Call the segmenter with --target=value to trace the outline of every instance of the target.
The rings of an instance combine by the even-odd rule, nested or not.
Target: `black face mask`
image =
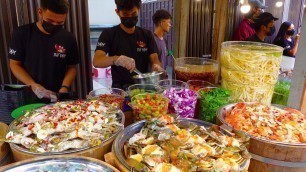
[[[271,27],[270,26],[270,30],[267,34],[267,36],[272,36],[275,32],[276,31],[275,26]]]
[[[62,29],[63,29],[63,25],[54,25],[51,23],[47,22],[43,20],[42,22],[42,26],[45,31],[51,34],[52,34]]]
[[[136,17],[120,17],[121,21],[121,22],[124,26],[128,28],[132,28],[135,27],[138,21],[138,16],[134,16]]]
[[[290,36],[293,36],[295,34],[295,30],[293,29],[286,32],[286,34]]]

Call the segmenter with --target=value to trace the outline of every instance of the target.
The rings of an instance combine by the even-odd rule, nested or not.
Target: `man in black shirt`
[[[48,98],[56,92],[61,92],[59,93],[67,92],[76,75],[76,66],[79,62],[77,44],[75,36],[71,33],[63,29],[63,28],[69,8],[69,4],[67,0],[41,0],[41,8],[38,9],[38,14],[40,19],[38,22],[22,26],[14,30],[11,44],[9,48],[10,68],[17,79],[27,85],[30,85],[34,93],[40,98]]]
[[[95,67],[104,68],[112,66],[111,70],[113,82],[112,87],[125,89],[133,83],[132,76],[136,74],[131,72],[136,68],[143,73],[149,72],[150,65],[153,71],[164,71],[158,58],[158,52],[156,44],[154,40],[153,34],[149,31],[136,26],[141,4],[141,0],[115,0],[117,7],[116,12],[121,20],[121,24],[112,28],[104,30],[101,34],[97,44],[96,51],[94,57],[93,64]]]
[[[258,17],[254,19],[255,25],[255,29],[256,33],[252,36],[246,39],[246,41],[258,42],[262,42],[265,43],[266,41],[265,37],[266,38],[268,36],[272,36],[275,32],[275,24],[274,24],[278,19],[279,18],[275,18],[271,13],[265,12],[263,13],[261,13]]]

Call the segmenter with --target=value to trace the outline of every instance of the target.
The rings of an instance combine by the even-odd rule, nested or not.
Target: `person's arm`
[[[153,70],[154,68],[154,66],[159,65],[157,66],[162,66],[162,65],[158,57],[158,54],[156,53],[152,54],[150,56],[151,66]]]
[[[297,34],[295,39],[295,43],[292,49],[288,51],[288,54],[292,56],[295,56],[297,52],[298,48],[300,35],[298,34]]]
[[[102,32],[99,38],[94,56],[93,62],[93,66],[97,68],[106,68],[113,65],[120,66],[124,67],[125,68],[131,72],[135,69],[135,63],[134,59],[127,57],[123,55],[117,56],[107,56],[108,51],[109,52],[111,44],[109,30],[106,30]]]
[[[77,69],[76,65],[69,65],[67,68],[67,70],[63,81],[62,84],[63,87],[60,88],[59,93],[61,93],[68,92],[69,90],[69,89],[65,87],[70,87],[73,82],[75,78],[77,73]]]
[[[18,80],[27,85],[31,86],[31,90],[32,89],[34,93],[36,89],[39,88],[45,89],[44,87],[34,81],[34,80],[25,69],[22,62],[21,61],[17,61],[12,59],[10,59],[10,68],[13,74]]]
[[[102,50],[96,50],[95,55],[94,53],[93,65],[94,67],[99,68],[106,68],[112,65],[115,65],[115,62],[118,60],[119,56],[107,56],[105,52]]]
[[[165,72],[165,71],[162,67],[162,63],[160,61],[158,57],[158,50],[157,45],[156,43],[152,32],[148,31],[149,44],[148,47],[148,52],[150,55],[150,57],[151,67],[153,71],[161,71]]]
[[[9,57],[10,61],[9,62],[10,68],[13,74],[17,79],[18,80],[27,85],[31,86],[31,88],[34,93],[37,88],[41,88],[44,89],[44,87],[37,83],[35,81],[26,70],[24,67],[23,62],[25,59],[25,51],[24,39],[25,41],[24,35],[25,35],[23,30],[18,28],[19,29],[14,30],[13,32],[11,41],[9,49]]]

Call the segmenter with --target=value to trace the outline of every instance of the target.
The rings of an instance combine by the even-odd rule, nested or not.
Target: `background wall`
[[[89,16],[89,24],[92,26],[98,25],[102,25],[106,26],[109,25],[111,26],[116,25],[120,23],[120,19],[119,18],[115,12],[116,7],[115,2],[114,0],[88,0]]]

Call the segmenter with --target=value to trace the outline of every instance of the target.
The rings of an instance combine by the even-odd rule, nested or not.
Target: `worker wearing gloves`
[[[76,39],[74,35],[64,29],[64,24],[66,20],[69,9],[69,2],[66,0],[41,0],[41,6],[38,10],[39,21],[16,28],[13,33],[11,43],[9,49],[10,67],[15,77],[24,84],[31,86],[32,90],[38,98],[45,98],[51,100],[51,102],[56,101],[56,93],[65,93],[69,91],[69,88],[76,76],[76,68],[79,61],[79,57]]]
[[[98,68],[105,68],[111,66],[112,78],[113,80],[112,87],[115,88],[127,89],[127,87],[133,84],[132,76],[137,74],[133,72],[136,67],[140,72],[145,73],[149,72],[150,67],[154,71],[164,71],[158,58],[158,50],[153,35],[150,31],[144,29],[136,26],[141,5],[141,0],[115,0],[116,5],[117,7],[116,12],[122,22],[118,25],[109,29],[104,30],[101,34],[98,41],[93,61],[93,65]]]

